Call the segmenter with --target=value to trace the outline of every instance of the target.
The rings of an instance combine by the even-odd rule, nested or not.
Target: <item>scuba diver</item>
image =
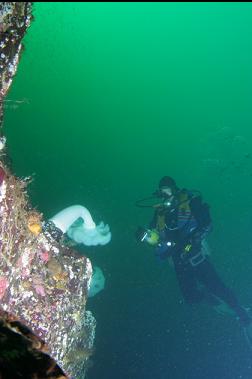
[[[140,207],[151,207],[155,209],[154,215],[148,229],[139,227],[136,233],[136,237],[138,241],[145,242],[154,247],[155,254],[160,261],[170,257],[173,262],[179,286],[186,303],[193,304],[205,301],[212,306],[218,311],[223,309],[223,305],[232,313],[236,316],[243,328],[245,336],[252,349],[252,320],[249,315],[248,310],[240,305],[238,300],[233,292],[226,286],[218,275],[210,261],[207,252],[205,238],[212,228],[211,218],[208,204],[204,203],[199,192],[178,188],[174,179],[168,176],[164,176],[159,183],[159,188],[151,197],[137,201],[136,205]],[[156,205],[157,197],[160,201]],[[154,201],[154,204],[149,202]]]

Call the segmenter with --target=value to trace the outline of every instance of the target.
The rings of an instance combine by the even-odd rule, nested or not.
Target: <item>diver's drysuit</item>
[[[194,196],[190,191],[182,190],[177,192],[173,202],[169,207],[164,207],[158,208],[155,212],[150,228],[158,231],[159,237],[159,242],[155,248],[155,253],[158,258],[162,260],[166,258],[171,257],[173,261],[179,285],[186,302],[190,304],[197,303],[205,300],[213,306],[218,305],[218,298],[224,301],[235,313],[243,326],[248,325],[251,321],[246,310],[239,303],[235,295],[223,282],[215,270],[203,248],[202,243],[207,234],[211,229],[211,219],[208,205],[202,202],[201,196]]]

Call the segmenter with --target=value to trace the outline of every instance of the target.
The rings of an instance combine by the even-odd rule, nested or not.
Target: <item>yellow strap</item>
[[[162,215],[158,215],[157,220],[157,224],[156,226],[158,231],[160,231],[164,230],[166,225],[165,222],[165,216],[164,214]]]
[[[181,192],[179,197],[179,201],[180,205],[179,204],[179,209],[185,211],[183,212],[187,211],[190,211],[190,207],[189,203],[188,194],[184,192]]]

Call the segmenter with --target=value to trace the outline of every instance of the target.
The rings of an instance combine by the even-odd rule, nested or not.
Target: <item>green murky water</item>
[[[205,308],[189,309],[180,303],[181,298],[173,271],[166,264],[158,265],[151,252],[135,243],[134,232],[137,226],[147,224],[151,216],[150,210],[136,209],[134,201],[155,191],[160,176],[172,175],[180,187],[198,188],[210,204],[214,222],[214,229],[210,237],[213,261],[227,283],[234,289],[245,304],[252,303],[251,217],[252,163],[251,141],[252,107],[252,5],[247,3],[34,3],[35,18],[25,39],[25,49],[5,107],[5,129],[14,172],[19,176],[35,175],[30,190],[33,203],[47,217],[72,204],[81,204],[89,208],[97,222],[103,220],[111,226],[112,242],[104,247],[82,249],[96,265],[102,268],[106,277],[106,289],[90,301],[90,307],[95,313],[98,322],[94,365],[88,377],[131,379],[146,378],[251,378],[250,357],[236,322],[228,317],[217,315]]]

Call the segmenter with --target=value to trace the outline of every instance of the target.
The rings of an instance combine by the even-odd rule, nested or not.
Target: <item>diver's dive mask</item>
[[[161,204],[159,204],[160,207],[169,208],[174,205],[174,194],[171,188],[169,187],[162,187],[158,189],[154,194],[158,197],[162,198],[163,200]]]

